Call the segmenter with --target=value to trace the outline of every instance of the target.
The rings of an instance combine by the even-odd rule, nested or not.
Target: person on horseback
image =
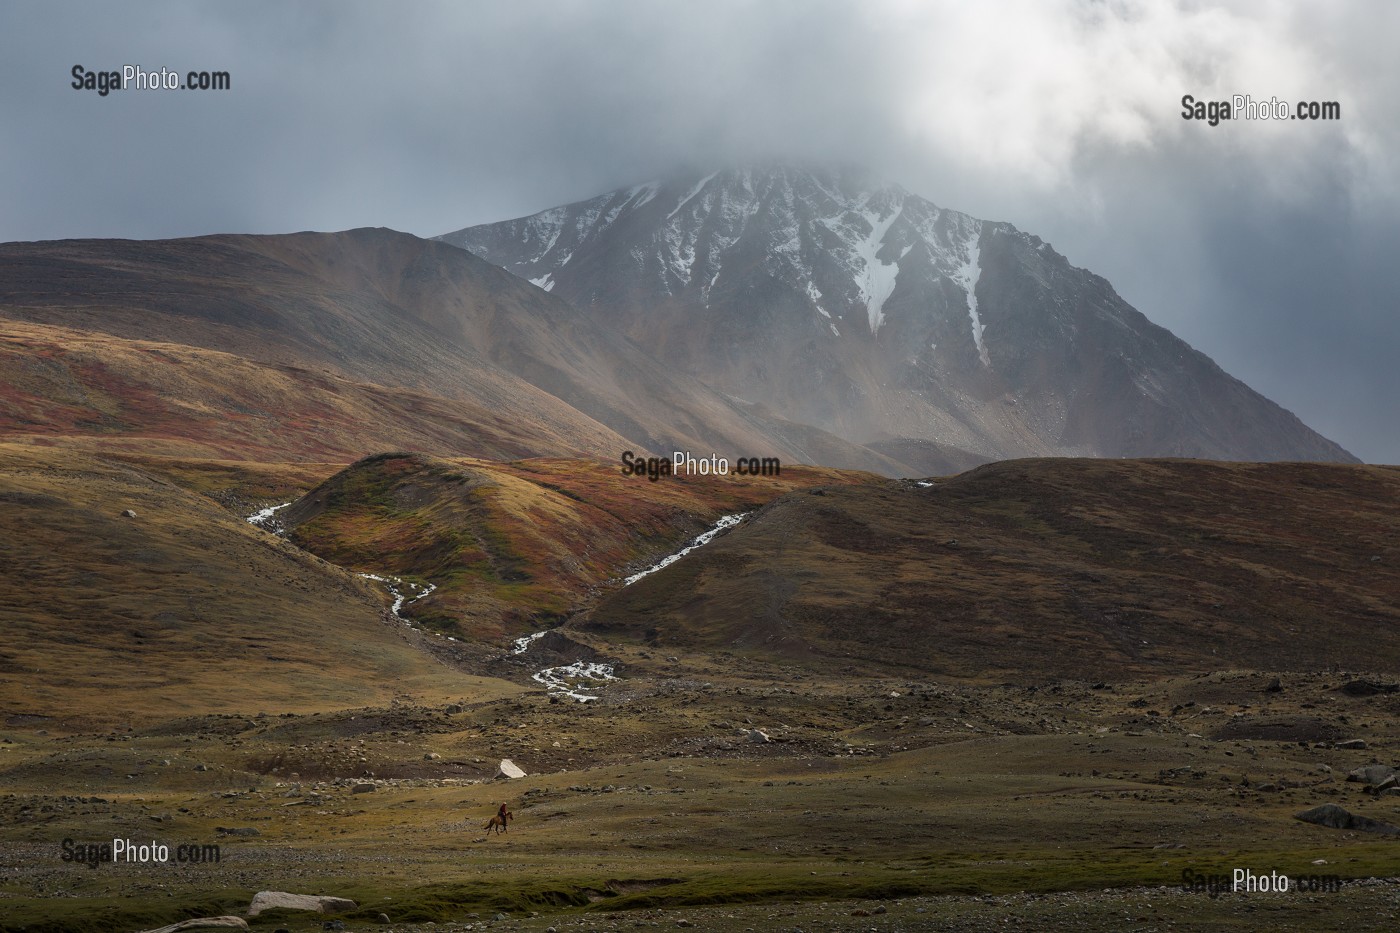
[[[497,814],[490,819],[484,828],[489,832],[493,831],[498,834],[508,832],[508,825],[510,820],[513,819],[513,813],[510,811],[505,803],[501,803],[498,810]]]

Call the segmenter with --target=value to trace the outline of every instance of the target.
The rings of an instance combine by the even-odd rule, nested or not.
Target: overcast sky
[[[939,204],[1040,234],[1073,262],[1106,276],[1127,300],[1320,431],[1371,462],[1400,463],[1400,60],[1400,3],[978,2],[696,2],[198,3],[88,4],[8,0],[0,9],[0,240],[70,237],[152,237],[386,226],[426,236],[523,214],[668,174],[775,156],[863,163]],[[230,72],[231,91],[95,93],[71,88],[74,64],[97,72],[123,66]],[[1220,123],[1183,120],[1181,96],[1339,101],[1341,120]]]

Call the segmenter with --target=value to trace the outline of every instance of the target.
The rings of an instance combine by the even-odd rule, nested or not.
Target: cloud
[[[1400,68],[1389,45],[1400,32],[1400,6],[1377,4],[1083,0],[1008,0],[998,3],[817,0],[721,0],[701,5],[640,0],[531,2],[53,4],[21,1],[0,7],[0,34],[13,39],[0,63],[1,239],[183,235],[232,230],[260,232],[384,225],[425,235],[522,214],[675,171],[772,156],[863,162],[943,205],[1012,223],[1048,238],[1074,262],[1104,274],[1139,308],[1364,457],[1400,462],[1394,379],[1380,357],[1400,352],[1392,311],[1400,200]],[[70,66],[107,67],[124,63],[231,71],[232,92],[97,95],[68,88]],[[1341,121],[1207,124],[1181,119],[1181,96],[1210,99],[1241,95],[1340,101]]]

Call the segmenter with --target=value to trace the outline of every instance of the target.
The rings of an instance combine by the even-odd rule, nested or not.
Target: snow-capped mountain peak
[[[859,444],[927,440],[992,457],[1039,455],[1160,455],[1250,459],[1349,459],[1348,455],[1127,305],[1104,279],[1074,266],[1038,238],[1004,223],[981,221],[856,170],[771,163],[647,182],[521,218],[463,229],[439,239],[467,249],[558,295],[584,314],[619,331],[661,360],[737,398],[760,403],[790,421],[815,425]]]
[[[876,336],[886,320],[886,305],[895,290],[904,262],[914,252],[963,294],[969,315],[968,333],[981,348],[983,333],[976,312],[977,251],[983,223],[961,213],[940,208],[892,183],[872,183],[856,171],[825,171],[779,166],[761,170],[742,168],[638,185],[499,225],[462,230],[441,238],[501,264],[548,291],[556,288],[575,259],[621,237],[644,285],[667,297],[685,296],[707,307],[726,267],[760,255],[762,272],[810,297],[812,315],[828,322],[822,329],[834,336]],[[597,293],[572,298],[590,305],[603,297]]]

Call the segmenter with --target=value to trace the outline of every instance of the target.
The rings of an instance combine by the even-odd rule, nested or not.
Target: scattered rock
[[[1334,829],[1353,830],[1388,835],[1400,835],[1400,828],[1378,821],[1352,814],[1340,806],[1333,804],[1326,804],[1295,814],[1294,819]]]
[[[525,777],[526,773],[512,762],[510,759],[502,759],[499,764],[498,769],[493,779],[516,779]]]
[[[146,931],[144,933],[177,933],[188,930],[215,929],[219,928],[249,930],[248,924],[242,918],[234,916],[219,916],[217,917],[189,919],[155,929]]]
[[[259,830],[253,827],[216,827],[216,833],[223,835],[228,835],[240,837],[255,837],[260,835]]]
[[[1297,715],[1263,715],[1232,718],[1210,733],[1210,738],[1217,740],[1255,740],[1285,742],[1318,741],[1333,741],[1342,737],[1337,726],[1328,720],[1315,716]]]
[[[464,710],[464,707],[459,704],[449,704],[445,710],[446,714],[451,715],[461,714]]]
[[[357,783],[352,788],[352,794],[358,794],[374,792],[377,790],[377,785],[370,783]]]
[[[1278,693],[1282,692],[1282,686],[1280,678],[1274,676],[1265,688],[1265,692],[1272,693]]]
[[[278,908],[315,911],[322,913],[336,913],[354,909],[358,905],[352,900],[335,896],[317,895],[303,895],[273,891],[261,891],[254,896],[248,911],[249,916],[256,916],[264,910]]]
[[[1400,690],[1400,684],[1383,683],[1375,681],[1361,680],[1354,680],[1343,684],[1337,689],[1344,694],[1357,697],[1364,697],[1385,694],[1395,693]]]

